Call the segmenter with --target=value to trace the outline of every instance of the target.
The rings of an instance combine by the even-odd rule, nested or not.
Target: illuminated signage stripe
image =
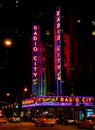
[[[40,89],[39,76],[39,69],[40,71],[39,66],[39,51],[40,37],[39,39],[40,35],[39,37],[40,33],[40,29],[39,25],[34,25],[33,23],[32,28],[32,93],[38,95],[39,95],[40,91],[39,93]]]
[[[22,108],[34,107],[41,106],[72,106],[72,103],[67,103],[61,102],[63,103],[57,102],[41,102],[43,103],[30,104],[22,105]],[[84,103],[84,106],[93,106],[93,103]],[[80,106],[80,103],[76,103],[75,106]]]
[[[42,96],[40,97],[36,97],[35,99],[31,98],[27,99],[22,101],[22,107],[33,106],[50,106],[48,105],[53,106],[72,106],[73,100],[74,98],[75,104],[75,106],[80,106],[81,102],[82,104],[83,102],[84,106],[93,106],[93,97],[87,96],[75,96],[72,98],[71,96]]]
[[[57,7],[56,12],[56,26],[55,24],[56,28],[56,31],[55,29],[54,35],[56,35],[55,38],[56,38],[55,41],[55,56],[56,60],[54,61],[56,61],[55,65],[56,67],[54,68],[56,68],[55,72],[56,78],[56,87],[57,95],[58,95],[62,94],[62,90],[61,77],[61,21],[60,16],[61,10],[60,12],[60,7]]]

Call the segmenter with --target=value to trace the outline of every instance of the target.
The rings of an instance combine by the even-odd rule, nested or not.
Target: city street
[[[21,122],[23,123],[13,124],[6,124],[0,125],[1,128],[0,129],[4,130],[8,129],[6,130],[51,130],[49,129],[54,130],[81,130],[79,129],[78,129],[74,126],[69,126],[57,125],[53,127],[49,126],[45,127],[41,127],[37,126],[39,127],[35,126],[34,125],[34,124],[30,122]],[[85,129],[80,129],[83,130]]]

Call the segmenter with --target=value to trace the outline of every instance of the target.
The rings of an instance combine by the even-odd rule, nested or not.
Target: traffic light
[[[15,107],[17,110],[19,107],[17,103]]]
[[[18,109],[19,108],[19,104],[17,103],[15,103],[15,108]]]

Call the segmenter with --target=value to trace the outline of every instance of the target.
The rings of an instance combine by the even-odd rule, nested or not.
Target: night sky
[[[68,14],[68,9],[69,9],[73,10],[77,17],[81,19],[81,18],[85,19],[89,21],[91,19],[95,20],[95,11],[94,6],[95,8],[95,4],[94,0],[92,0],[86,1],[86,3],[81,0],[75,1],[70,2],[69,0],[58,0],[54,1],[48,0],[43,1],[29,0],[24,1],[26,6],[24,7],[20,7],[18,10],[11,7],[10,6],[6,8],[2,6],[2,1],[0,4],[0,55],[0,87],[1,95],[4,95],[7,91],[11,91],[15,93],[19,91],[19,93],[21,92],[24,86],[32,87],[31,86],[31,36],[31,26],[33,22],[37,23],[41,22],[42,29],[41,30],[41,34],[43,37],[45,29],[49,30],[53,33],[53,18],[56,7],[56,5],[61,5],[64,9],[65,15]],[[92,27],[90,26],[88,21],[88,25],[87,23],[83,24],[82,27],[83,29],[79,30],[81,31],[87,29],[88,33],[84,36],[87,42],[87,44],[86,48],[89,50],[88,53],[91,54],[91,59],[95,59],[95,53],[94,51],[95,47],[94,43],[95,39],[90,34]],[[89,79],[89,84],[91,88],[90,92],[87,86],[88,84],[85,86],[87,90],[87,94],[90,95],[89,93],[93,94],[94,96],[93,89],[95,85],[94,81],[95,64],[95,60],[91,60],[93,61],[91,63],[93,67],[92,72],[93,70],[93,73],[91,79]],[[7,37],[12,38],[14,42],[12,47],[10,48],[5,48],[2,44],[3,39]],[[9,1],[4,0],[6,1],[5,2],[4,5],[8,5],[5,3]],[[10,3],[12,1],[10,0],[9,0]],[[94,30],[95,28],[95,27],[93,27]],[[65,22],[68,23],[68,21]]]

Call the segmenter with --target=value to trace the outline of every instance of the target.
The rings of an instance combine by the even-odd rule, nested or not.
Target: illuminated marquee
[[[22,107],[37,106],[72,106],[73,100],[74,98],[75,104],[75,106],[80,106],[81,102],[82,104],[83,102],[84,106],[93,106],[93,97],[89,97],[79,96],[75,96],[73,99],[71,96],[43,96],[41,97],[36,97],[35,99],[31,98],[27,99],[22,101]]]

